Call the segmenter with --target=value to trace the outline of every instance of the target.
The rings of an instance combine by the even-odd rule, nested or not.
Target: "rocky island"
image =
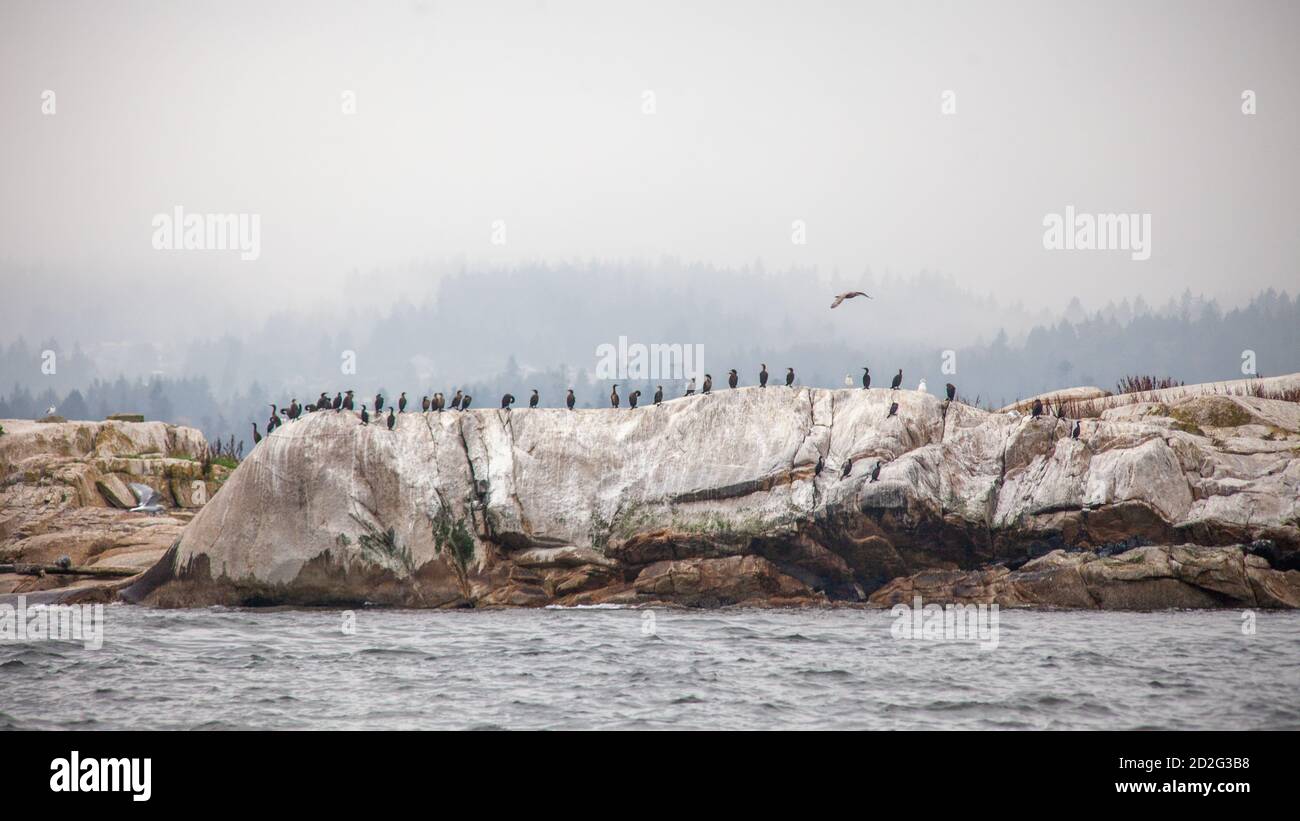
[[[232,473],[197,460],[207,447],[198,431],[155,423],[6,423],[0,446],[0,562],[90,561],[149,570],[121,582],[12,579],[0,593],[50,588],[165,607],[247,605],[447,607],[674,604],[689,606],[851,604],[886,606],[921,594],[926,600],[1069,608],[1298,607],[1300,597],[1300,403],[1247,394],[1225,383],[1109,398],[1071,391],[1070,402],[1096,402],[1079,421],[1046,414],[983,410],[916,391],[741,387],[634,409],[530,409],[401,414],[393,431],[344,411],[311,413],[266,437]],[[128,478],[159,488],[171,510],[163,517],[129,512]],[[1281,389],[1300,385],[1300,375],[1261,381]]]

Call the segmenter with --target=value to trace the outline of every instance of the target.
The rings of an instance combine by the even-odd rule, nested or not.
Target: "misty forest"
[[[728,368],[739,370],[741,386],[756,384],[760,363],[766,363],[779,384],[787,367],[795,367],[799,386],[843,387],[870,366],[876,385],[885,385],[899,367],[909,389],[925,378],[932,393],[951,380],[967,402],[993,408],[1058,387],[1091,385],[1111,390],[1127,375],[1148,374],[1189,383],[1241,378],[1253,363],[1258,376],[1300,371],[1300,299],[1270,289],[1232,307],[1186,293],[1159,306],[1126,297],[1086,311],[1077,297],[1053,316],[964,291],[943,275],[822,277],[811,271],[723,270],[663,263],[659,265],[585,264],[452,273],[420,304],[396,299],[386,312],[329,313],[286,310],[247,330],[196,333],[161,343],[119,337],[122,330],[87,323],[42,340],[16,335],[0,341],[0,418],[39,418],[51,407],[67,419],[102,419],[110,413],[127,412],[200,428],[209,439],[251,440],[250,422],[265,423],[272,404],[310,403],[323,391],[356,390],[358,406],[381,391],[393,404],[402,390],[416,410],[422,395],[463,389],[475,397],[475,407],[495,407],[506,391],[522,398],[538,388],[542,406],[560,406],[571,386],[581,407],[606,407],[611,380],[597,379],[597,349],[626,337],[630,343],[702,345],[704,368],[723,386]],[[624,393],[640,388],[647,397],[661,384],[667,398],[683,394],[684,379],[625,380]],[[831,294],[858,286],[874,296],[828,310]],[[355,361],[355,374],[342,372],[347,358]],[[381,274],[370,285],[383,290]]]

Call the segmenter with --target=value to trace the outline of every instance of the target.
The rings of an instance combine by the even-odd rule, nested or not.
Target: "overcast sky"
[[[357,296],[345,286],[352,271],[421,271],[398,290],[428,291],[430,269],[416,263],[676,257],[721,265],[816,266],[823,271],[941,271],[966,288],[1057,310],[1075,293],[1094,306],[1112,295],[1160,300],[1187,287],[1235,304],[1264,286],[1296,290],[1300,244],[1300,4],[1283,2],[882,3],[686,2],[44,2],[5,1],[0,7],[0,258],[8,292],[26,300],[32,276],[52,289],[40,306],[55,326],[68,319],[50,307],[148,279],[175,298],[243,294],[272,281],[286,287],[256,301],[257,310],[332,303]],[[174,209],[261,215],[261,255],[241,262],[237,253],[154,251],[152,217]],[[1150,213],[1152,254],[1144,263],[1122,251],[1044,251],[1043,218],[1070,205],[1085,213]],[[1241,113],[1245,88],[1256,93],[1257,114]],[[793,221],[806,223],[806,245],[791,242]],[[955,92],[956,114],[940,111],[946,89]],[[496,220],[505,221],[505,245],[492,244]],[[55,92],[55,114],[42,113],[44,91]],[[355,92],[356,113],[342,112],[344,91]]]

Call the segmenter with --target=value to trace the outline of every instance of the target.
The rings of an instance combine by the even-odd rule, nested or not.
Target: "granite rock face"
[[[995,561],[1019,563],[1064,547],[1094,548],[1130,539],[1165,545],[1226,546],[1270,538],[1283,564],[1300,549],[1300,404],[1250,397],[1218,396],[1233,407],[1207,414],[1191,387],[1177,397],[1115,407],[1082,422],[1080,439],[1071,439],[1071,421],[981,410],[913,391],[781,388],[723,390],[632,410],[495,409],[399,415],[396,430],[361,425],[356,413],[319,412],[282,427],[259,444],[183,533],[179,543],[125,597],[165,606],[223,604],[380,604],[426,607],[667,602],[695,605],[860,601],[892,580],[926,570],[970,570]]]
[[[38,422],[3,419],[0,440],[0,563],[49,564],[66,555],[77,565],[148,569],[176,542],[189,518],[216,492],[228,471],[215,465],[205,473],[200,459],[208,447],[203,435],[195,429],[156,422]],[[74,577],[0,574],[0,595],[83,585]],[[167,514],[155,517],[127,511],[138,503],[128,484],[143,483],[161,492]]]

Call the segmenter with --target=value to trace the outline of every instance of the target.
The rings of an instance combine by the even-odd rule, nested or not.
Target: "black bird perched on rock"
[[[280,419],[276,410],[276,406],[272,403],[272,413],[268,422],[266,430],[268,435],[282,424]]]
[[[956,391],[956,386],[952,383],[946,383],[946,392],[947,400],[951,402],[955,399]]]
[[[843,467],[842,472],[841,478],[844,479],[849,477],[852,471],[853,463],[851,459],[846,459]]]
[[[301,414],[302,409],[295,397],[291,399],[291,403],[286,414],[291,421],[295,421]]]
[[[573,389],[568,389],[566,400],[566,405],[569,410],[573,410],[576,400]]]
[[[896,415],[899,407],[897,402],[892,402],[888,412],[887,417],[892,417]]]
[[[432,404],[430,398],[426,395],[422,397],[421,403],[422,411],[427,413],[430,409]]]
[[[891,385],[891,390],[897,390],[901,384],[902,380],[902,369],[900,368],[898,372],[892,380]]]
[[[787,374],[785,379],[785,383],[787,387],[792,387],[795,379],[795,373],[793,367],[787,367]]]
[[[846,300],[860,296],[864,296],[871,300],[871,297],[863,292],[859,291],[846,291],[846,292],[836,295],[832,304],[830,307],[833,309],[837,307]]]
[[[332,406],[333,410],[338,411],[342,408],[342,393],[336,393],[336,395],[332,402]]]
[[[389,414],[386,422],[388,430],[391,431],[395,428],[396,420],[394,414],[394,410],[390,405],[389,410]]]
[[[375,397],[374,403],[376,410],[377,414],[382,412],[383,408],[384,398],[381,393],[377,393]]]
[[[446,402],[444,394],[437,392],[431,400],[431,408],[440,413],[445,409]]]
[[[407,404],[407,399],[404,390],[399,397],[398,408],[398,412],[404,413],[405,408]]]
[[[350,411],[354,409],[353,390],[349,390],[345,392],[342,406],[344,410],[348,410]]]
[[[324,410],[330,407],[330,400],[326,392],[322,392],[316,403],[316,410]]]
[[[878,480],[881,469],[881,462],[882,461],[878,460],[871,473],[870,481],[874,482]]]
[[[701,393],[705,395],[709,394],[711,390],[712,386],[712,379],[711,375],[706,373]]]
[[[469,394],[465,394],[461,399],[460,404],[460,410],[467,410],[469,409],[472,398]]]
[[[619,397],[616,390],[619,385],[615,384],[612,387],[610,397],[610,401],[613,408],[618,408],[620,403]]]
[[[761,369],[759,375],[760,388],[761,387],[765,388],[768,380],[769,375],[765,363],[761,363]]]
[[[539,398],[540,400],[538,389],[532,389],[532,394],[529,401],[529,408],[536,408],[539,403]]]
[[[262,437],[257,428],[256,422],[252,422],[253,433],[253,437],[254,445],[260,443]]]
[[[637,390],[629,394],[629,404],[631,409],[635,409],[638,404],[639,398],[641,395],[641,391]]]
[[[658,386],[653,399],[653,404],[657,405],[661,404],[663,396],[663,390],[661,385]]]
[[[729,375],[728,382],[729,388],[733,389],[737,387],[738,381],[738,375],[736,369],[732,369],[729,371]]]
[[[869,367],[863,367],[864,373],[862,379],[862,383],[863,389],[869,389],[871,381],[871,377]]]
[[[814,475],[818,477],[824,468],[824,461],[823,457],[819,455],[819,457],[815,466]]]
[[[501,402],[501,408],[509,410],[511,405],[515,402],[515,397],[509,393],[503,395]]]
[[[462,391],[458,390],[453,397],[450,408],[453,410],[459,410],[461,406],[462,395]]]
[[[1076,440],[1079,439],[1081,431],[1081,423],[1076,420],[1072,429],[1071,434],[1071,438]]]
[[[1037,418],[1041,416],[1043,411],[1043,405],[1040,399],[1034,399],[1031,411],[1031,418]]]
[[[360,415],[361,423],[364,425],[368,425],[370,416],[364,403],[361,407]]]

